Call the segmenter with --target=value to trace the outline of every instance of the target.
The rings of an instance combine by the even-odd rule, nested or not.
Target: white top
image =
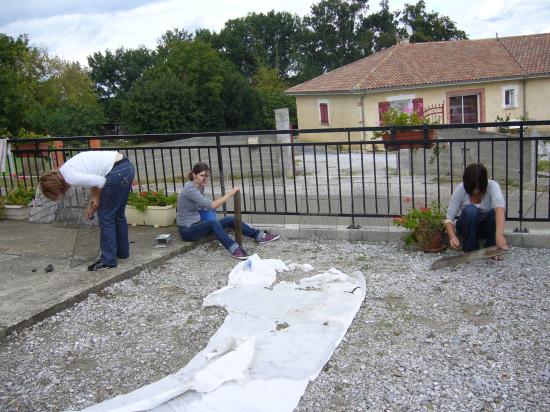
[[[90,188],[92,187],[103,188],[106,181],[105,177],[112,169],[118,153],[117,151],[86,151],[73,156],[62,165],[59,170],[67,184],[76,186],[80,186]]]
[[[486,193],[483,196],[479,204],[475,204],[481,211],[484,214],[497,207],[505,208],[505,201],[498,183],[489,179]],[[463,183],[460,183],[453,193],[450,200],[446,215],[446,219],[453,220],[458,216],[460,211],[467,205],[471,204],[470,197],[465,191]]]

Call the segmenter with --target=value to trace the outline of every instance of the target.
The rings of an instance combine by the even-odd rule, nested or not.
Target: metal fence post
[[[234,210],[235,224],[234,228],[235,232],[235,239],[240,248],[242,248],[242,243],[243,238],[242,231],[241,205],[240,197],[241,197],[240,192],[236,192],[233,197],[234,201]]]
[[[224,174],[223,163],[221,146],[221,142],[220,135],[216,135],[216,148],[217,152],[218,168],[220,182],[221,196],[225,195],[225,187]],[[223,206],[223,210],[225,215],[227,209],[226,204],[224,202]]]
[[[522,224],[523,218],[523,186],[524,164],[524,158],[523,160],[524,152],[524,126],[523,121],[520,125],[519,134],[519,158],[520,156],[519,163],[519,207],[518,212],[519,224],[519,228],[515,227],[514,232],[525,233],[529,232],[527,228],[523,228]]]
[[[350,166],[350,182],[351,188],[350,186],[351,202],[351,225],[348,226],[347,229],[357,229],[361,228],[361,226],[355,224],[354,201],[353,178],[352,160],[351,145],[351,138],[349,130],[347,133],[348,143],[348,150]]]

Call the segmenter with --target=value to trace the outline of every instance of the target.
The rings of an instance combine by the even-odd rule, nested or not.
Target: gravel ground
[[[298,411],[410,410],[550,410],[550,306],[548,297],[550,285],[550,254],[548,249],[514,249],[503,262],[478,261],[456,269],[429,271],[429,264],[440,256],[404,249],[402,245],[354,243],[319,240],[284,241],[261,247],[247,242],[251,252],[258,251],[263,258],[280,258],[286,262],[311,263],[319,273],[333,266],[347,273],[359,269],[364,273],[367,283],[367,296],[344,340],[315,381],[310,384],[298,407]],[[213,241],[171,260],[167,264],[110,287],[67,310],[19,334],[9,336],[0,342],[0,411],[54,411],[82,408],[152,382],[183,367],[206,343],[223,321],[226,312],[218,308],[201,308],[202,299],[211,292],[225,285],[228,273],[237,262]],[[286,278],[308,274],[285,274]]]

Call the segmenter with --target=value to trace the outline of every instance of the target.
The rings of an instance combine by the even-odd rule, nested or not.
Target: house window
[[[409,113],[407,114],[413,113],[414,109],[414,101],[418,99],[415,99],[415,94],[402,94],[398,95],[387,96],[387,101],[392,109],[396,109],[400,112]]]
[[[416,113],[422,119],[424,115],[423,104],[423,98],[415,98],[412,96],[409,98],[401,99],[389,98],[389,101],[383,102],[378,102],[379,108],[379,121],[382,125],[382,119],[383,113],[387,112],[390,108],[409,114]]]
[[[400,112],[408,113],[412,113],[413,107],[412,99],[407,99],[403,100],[395,100],[390,102],[390,107],[399,111]]]
[[[478,94],[473,95],[455,96],[450,96],[450,123],[454,124],[459,123],[477,123],[479,118],[479,103]]]
[[[503,104],[503,108],[506,109],[516,108],[517,106],[518,87],[516,86],[504,86],[502,89]]]
[[[319,109],[319,115],[320,123],[323,124],[328,124],[330,123],[328,102],[323,101],[325,102],[320,102],[318,103]]]

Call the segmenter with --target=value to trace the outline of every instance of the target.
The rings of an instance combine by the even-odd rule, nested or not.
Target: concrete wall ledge
[[[349,229],[347,225],[324,226],[296,224],[287,224],[283,226],[263,226],[259,223],[254,226],[264,227],[269,230],[279,233],[284,237],[291,239],[309,239],[318,238],[328,240],[341,240],[356,241],[379,242],[402,242],[408,231],[402,228],[393,226],[375,226],[361,227],[357,229]],[[508,228],[505,232],[505,236],[509,243],[513,247],[538,248],[550,248],[550,230],[545,230],[529,229],[529,233],[523,233],[515,232]]]

